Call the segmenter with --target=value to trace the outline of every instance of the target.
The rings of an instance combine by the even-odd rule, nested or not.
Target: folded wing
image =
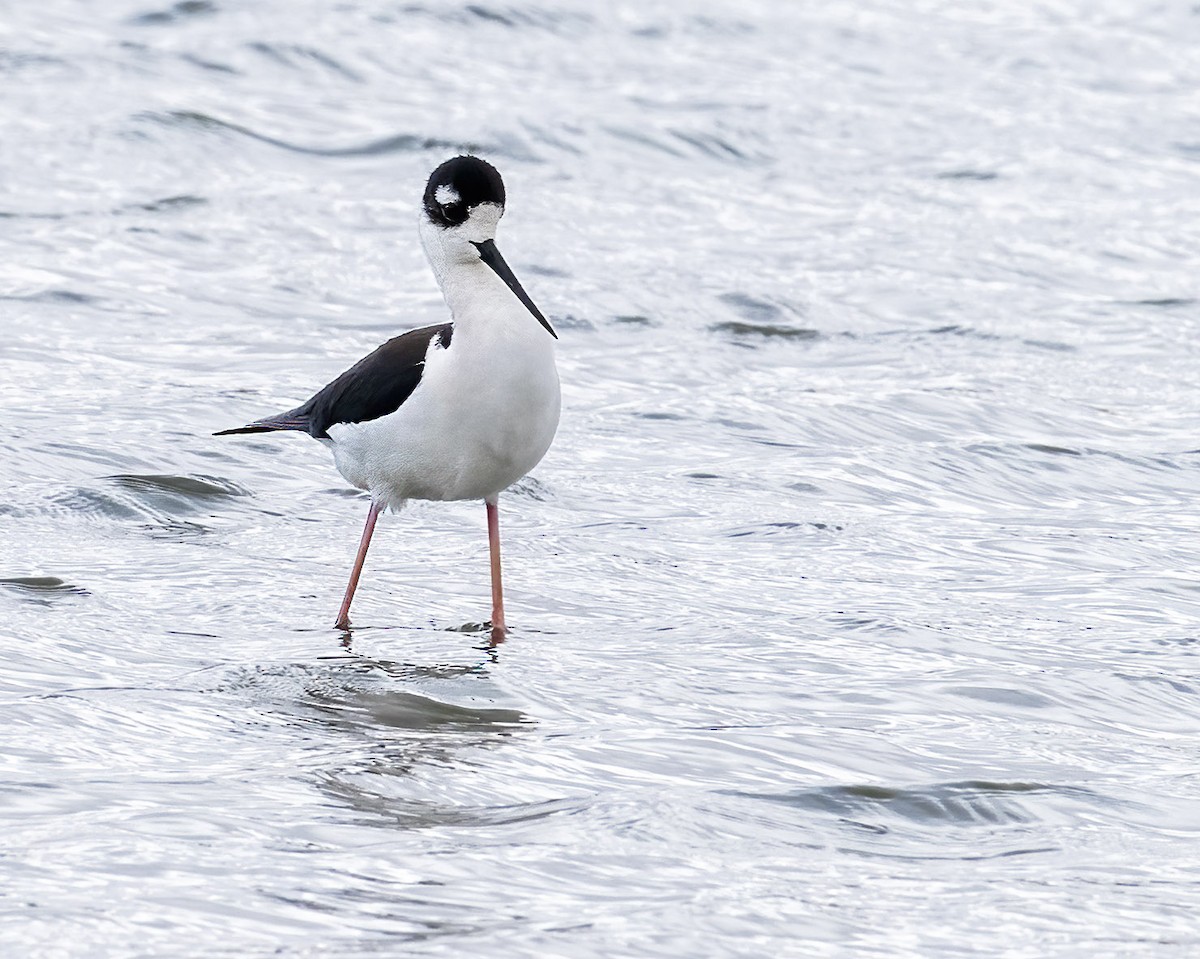
[[[305,403],[293,410],[258,420],[241,427],[220,431],[213,435],[228,435],[290,430],[306,432],[316,438],[326,438],[328,428],[334,424],[366,422],[389,414],[400,408],[420,383],[427,353],[433,340],[440,348],[450,348],[454,325],[447,323],[413,330],[389,340],[326,386]]]

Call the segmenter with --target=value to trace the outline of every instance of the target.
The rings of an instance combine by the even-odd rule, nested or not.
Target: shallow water
[[[6,130],[0,193],[0,412],[0,696],[0,944],[9,956],[721,956],[1190,955],[1200,948],[1200,582],[1197,578],[1200,111],[1196,8],[1115,4],[574,4],[117,2],[9,4],[0,15],[0,111]],[[380,524],[348,639],[330,628],[366,510],[318,445],[296,435],[214,439],[209,433],[293,405],[389,335],[445,316],[415,235],[416,201],[430,168],[463,148],[482,152],[504,171],[510,200],[500,246],[558,332],[566,412],[554,449],[502,503],[511,637],[494,649],[478,624],[488,613],[485,517],[479,504],[417,504]]]

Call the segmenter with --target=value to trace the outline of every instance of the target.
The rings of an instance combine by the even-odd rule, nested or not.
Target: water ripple
[[[244,126],[194,111],[174,111],[166,113],[144,113],[138,119],[169,127],[189,127],[207,130],[229,131],[292,152],[316,156],[339,157],[372,156],[411,152],[444,151],[455,153],[504,153],[497,145],[455,142],[440,138],[401,133],[355,145],[344,147],[329,147],[300,145],[261,133]]]

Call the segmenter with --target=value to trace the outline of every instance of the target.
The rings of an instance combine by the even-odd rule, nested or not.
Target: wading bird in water
[[[498,170],[479,158],[462,155],[438,165],[428,180],[419,217],[419,236],[451,314],[451,322],[413,330],[388,341],[295,409],[213,435],[285,431],[304,431],[331,449],[337,469],[350,484],[371,494],[370,509],[335,627],[349,629],[349,612],[377,518],[388,506],[398,511],[408,499],[447,500],[481,499],[486,503],[491,567],[493,637],[501,638],[506,630],[502,590],[497,503],[500,493],[535,467],[549,448],[560,417],[560,390],[554,351],[555,331],[519,283],[495,245],[495,233],[505,207],[505,190]]]

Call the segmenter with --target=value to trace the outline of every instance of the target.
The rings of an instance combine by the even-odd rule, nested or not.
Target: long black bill
[[[557,339],[557,335],[548,321],[529,297],[501,255],[493,239],[480,242],[472,242],[479,252],[480,257],[506,284],[529,310],[532,314],[551,335]]]

